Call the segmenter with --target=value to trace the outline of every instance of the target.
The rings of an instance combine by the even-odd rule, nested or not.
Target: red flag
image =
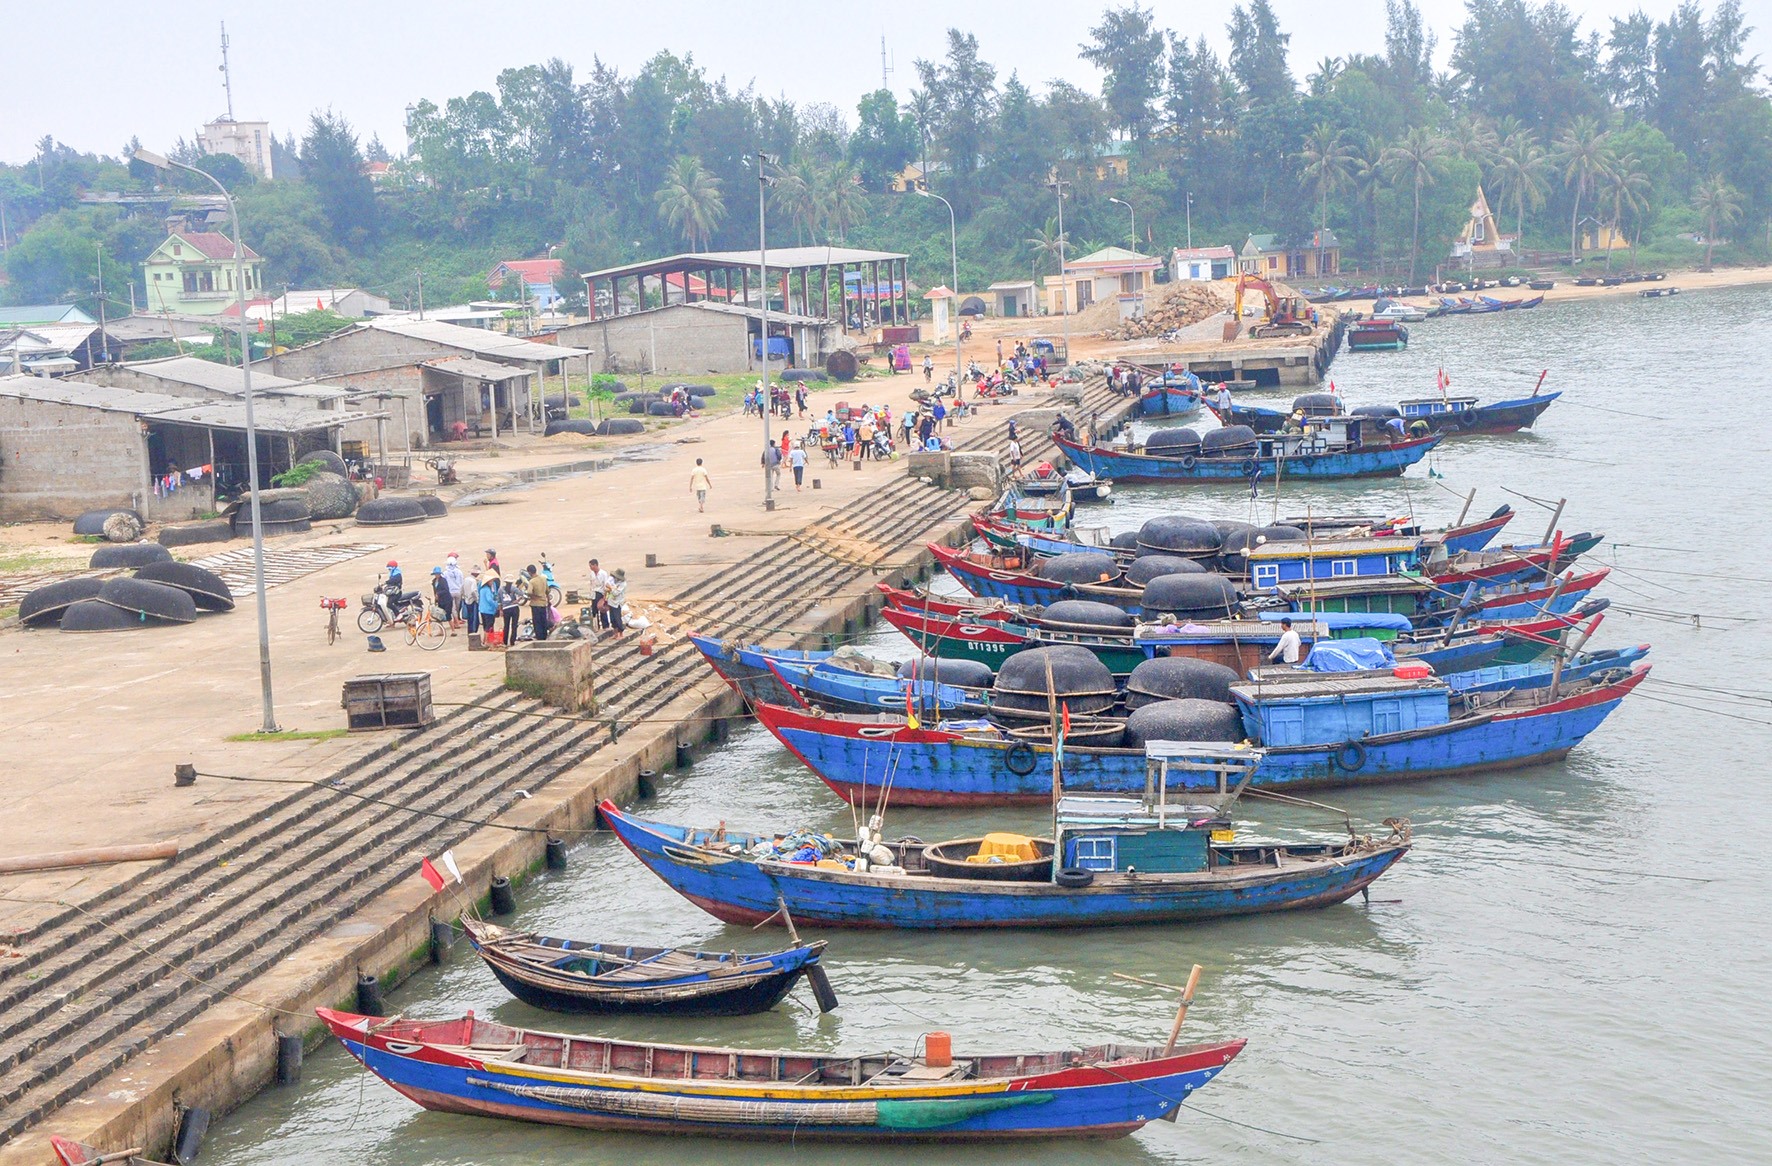
[[[1063,703],[1061,707],[1062,716],[1061,721],[1061,734],[1068,737],[1071,729],[1071,717],[1068,703]]]
[[[421,861],[420,873],[424,880],[431,886],[434,891],[443,891],[446,881],[428,857],[424,857]]]

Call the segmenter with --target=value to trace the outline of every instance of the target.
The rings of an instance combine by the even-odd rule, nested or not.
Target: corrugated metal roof
[[[582,279],[597,279],[670,269],[679,270],[687,266],[761,267],[761,256],[757,250],[745,251],[693,252],[680,254],[581,274]],[[908,259],[907,254],[842,247],[808,246],[775,248],[768,249],[768,266],[772,269],[829,266],[867,262]]]
[[[189,399],[135,389],[87,384],[79,381],[25,376],[0,377],[0,397],[133,415],[154,421],[239,430],[245,429],[245,401],[194,402]],[[274,433],[294,433],[323,429],[375,418],[377,413],[322,410],[275,402],[255,402],[255,426],[261,430]]]
[[[533,375],[529,370],[472,358],[451,358],[423,362],[422,367],[484,381],[503,381]]]
[[[105,411],[149,415],[190,406],[190,399],[133,389],[115,388],[65,379],[50,379],[28,376],[0,377],[0,397],[59,404]]]
[[[238,367],[219,364],[196,357],[176,356],[146,361],[125,363],[122,367],[137,374],[236,396],[244,395],[243,377]],[[278,376],[254,367],[252,385],[255,396],[307,398],[317,400],[332,400],[352,395],[353,390],[341,386],[303,383]]]
[[[491,358],[536,363],[592,355],[591,350],[541,344],[506,335],[429,320],[410,320],[382,318],[364,322],[358,327],[377,330],[458,349]]]
[[[49,304],[0,307],[0,325],[36,325],[81,323],[88,324],[97,322],[76,306],[69,304]]]
[[[1380,555],[1413,553],[1418,549],[1420,540],[1413,538],[1377,539],[1376,538],[1334,539],[1279,541],[1249,548],[1245,553],[1247,559],[1289,559],[1307,557]]]

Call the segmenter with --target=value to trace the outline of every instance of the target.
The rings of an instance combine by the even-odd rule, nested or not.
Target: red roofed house
[[[219,232],[180,232],[172,234],[147,257],[143,264],[148,311],[193,315],[218,315],[237,303],[233,239]],[[262,299],[264,260],[248,247],[244,251],[247,300]]]
[[[501,293],[508,289],[511,294],[498,297],[533,303],[538,311],[548,311],[561,297],[556,283],[565,273],[564,262],[550,257],[539,259],[503,261],[494,267],[487,277],[487,287],[495,293]]]

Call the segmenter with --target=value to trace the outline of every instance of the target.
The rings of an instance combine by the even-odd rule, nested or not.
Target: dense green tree
[[[1536,5],[1529,0],[1469,0],[1465,21],[1455,34],[1450,83],[1454,94],[1469,113],[1497,121],[1509,116],[1545,135],[1554,132],[1576,117],[1601,115],[1607,102],[1601,88],[1596,42],[1580,33],[1577,16],[1553,0]]]
[[[1502,142],[1496,156],[1494,173],[1499,205],[1504,208],[1511,205],[1515,213],[1516,237],[1523,242],[1525,213],[1543,207],[1549,191],[1547,176],[1550,166],[1547,155],[1530,129],[1521,128],[1510,133]]]
[[[913,118],[900,112],[895,96],[889,89],[881,89],[864,96],[859,103],[857,128],[849,143],[848,156],[859,171],[865,185],[871,190],[880,190],[918,154],[918,131]]]
[[[1726,231],[1741,214],[1740,194],[1720,175],[1713,175],[1697,186],[1693,198],[1693,208],[1702,218],[1705,224],[1705,253],[1704,270],[1711,270],[1714,248],[1721,232]]]
[[[1557,140],[1550,154],[1551,161],[1560,173],[1565,186],[1574,193],[1570,223],[1570,257],[1572,261],[1580,257],[1579,225],[1584,196],[1594,188],[1611,163],[1611,151],[1607,132],[1593,118],[1578,118]]]
[[[1100,24],[1090,30],[1091,41],[1081,47],[1080,55],[1104,73],[1102,96],[1114,127],[1127,133],[1135,142],[1145,139],[1152,125],[1153,105],[1159,94],[1165,48],[1164,33],[1155,26],[1152,12],[1132,3],[1124,8],[1104,10]]]
[[[1251,0],[1246,10],[1242,5],[1234,7],[1227,29],[1230,41],[1228,65],[1247,103],[1259,106],[1271,105],[1291,99],[1297,91],[1287,60],[1290,34],[1280,32],[1277,18],[1267,0]]]
[[[356,135],[343,117],[328,110],[312,114],[302,145],[302,157],[305,180],[315,191],[325,214],[331,239],[334,243],[361,248],[377,234],[378,214],[373,185],[364,171],[364,160]]]
[[[931,101],[937,139],[941,145],[943,162],[951,177],[953,199],[957,210],[970,212],[977,200],[976,174],[995,110],[996,76],[994,67],[979,58],[977,38],[950,28],[947,33],[947,54],[941,62],[919,60],[915,63],[923,90]]]

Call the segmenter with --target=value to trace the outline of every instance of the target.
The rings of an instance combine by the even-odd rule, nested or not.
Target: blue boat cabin
[[[1060,797],[1054,815],[1061,867],[1103,873],[1169,874],[1204,871],[1216,864],[1213,844],[1227,844],[1233,840],[1233,825],[1226,808],[1252,777],[1263,754],[1247,747],[1207,743],[1158,741],[1146,745],[1146,788],[1143,798],[1102,794],[1067,794]],[[1169,803],[1167,793],[1172,768],[1215,774],[1221,797],[1219,804]]]
[[[1448,397],[1444,398],[1410,399],[1399,402],[1399,409],[1404,419],[1427,417],[1449,412],[1456,412],[1475,408],[1479,400],[1475,397]]]
[[[1272,590],[1284,584],[1313,580],[1333,580],[1396,575],[1418,568],[1422,546],[1418,539],[1360,539],[1272,542],[1250,549],[1247,553],[1251,582],[1255,590]]]
[[[1450,690],[1442,680],[1406,678],[1384,673],[1359,672],[1326,674],[1276,683],[1247,683],[1231,686],[1248,735],[1264,747],[1323,745],[1358,740],[1367,736],[1445,725],[1450,717]]]

